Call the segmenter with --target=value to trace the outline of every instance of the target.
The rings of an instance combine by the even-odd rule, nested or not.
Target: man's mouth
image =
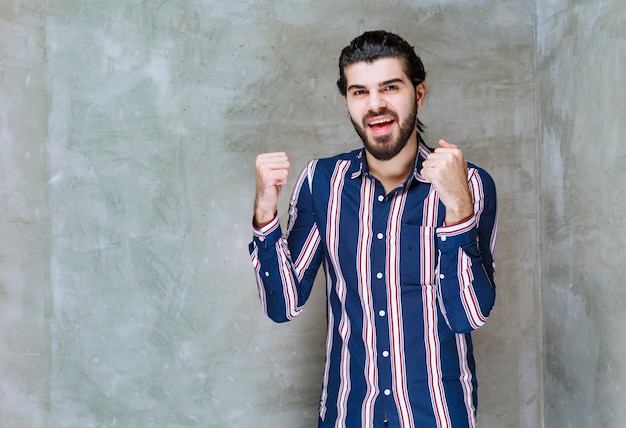
[[[384,134],[390,132],[392,127],[395,122],[395,119],[390,117],[385,117],[383,118],[377,118],[368,122],[368,126],[371,130],[373,134],[378,135]]]

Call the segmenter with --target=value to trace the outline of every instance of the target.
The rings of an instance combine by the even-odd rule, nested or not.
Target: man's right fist
[[[288,177],[290,166],[288,155],[284,152],[276,152],[272,153],[264,153],[257,156],[256,163],[256,193],[254,211],[254,225],[258,227],[270,222],[274,217],[276,213],[279,196],[283,185],[288,181]]]

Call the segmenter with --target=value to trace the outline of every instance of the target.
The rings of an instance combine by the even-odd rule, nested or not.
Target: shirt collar
[[[434,151],[426,145],[420,135],[418,133],[418,150],[412,174],[407,178],[410,179],[426,183],[428,182],[420,173],[423,162],[429,154]],[[352,180],[368,174],[368,170],[364,152],[364,148],[354,151],[354,156],[351,167],[350,176]]]

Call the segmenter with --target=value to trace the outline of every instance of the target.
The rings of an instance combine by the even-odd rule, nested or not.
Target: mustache
[[[363,125],[366,126],[366,125],[369,120],[374,118],[378,116],[385,115],[390,116],[394,118],[394,120],[398,121],[398,117],[396,113],[386,108],[384,108],[380,110],[375,112],[370,112],[365,115],[362,120],[363,120]]]

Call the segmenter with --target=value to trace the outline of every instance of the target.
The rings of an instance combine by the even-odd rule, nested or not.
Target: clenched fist
[[[266,153],[258,155],[256,161],[256,193],[254,209],[254,217],[253,221],[255,228],[267,223],[273,219],[277,209],[278,199],[283,185],[288,181],[288,177],[290,166],[288,155],[283,152],[277,152],[273,153]]]
[[[462,152],[456,145],[448,143],[444,140],[439,140],[439,147],[433,153],[429,154],[427,158],[423,163],[422,176],[432,184],[439,195],[440,200],[446,206],[446,216],[445,220],[446,224],[454,224],[466,219],[473,214],[473,203],[468,184],[468,168]]]

